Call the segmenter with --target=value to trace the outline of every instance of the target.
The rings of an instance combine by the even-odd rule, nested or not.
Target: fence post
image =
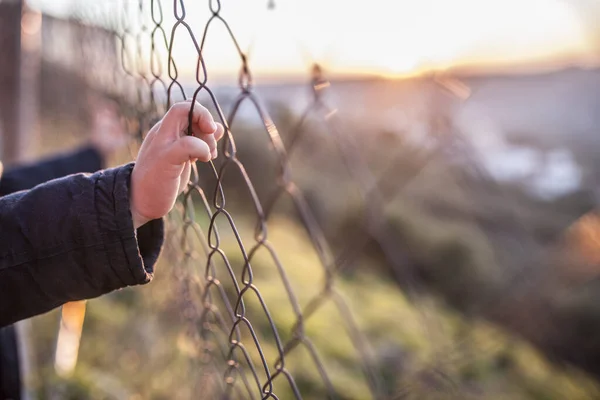
[[[21,27],[21,50],[19,100],[19,146],[17,155],[18,161],[27,160],[36,155],[39,149],[40,127],[40,113],[41,93],[40,84],[41,74],[42,16],[40,12],[30,9],[25,2],[22,12]]]
[[[0,59],[0,159],[7,165],[24,159],[31,153],[33,140],[38,122],[38,111],[36,94],[39,80],[39,57],[40,33],[36,15],[26,14],[30,19],[23,21],[23,15],[25,6],[23,0],[0,0],[0,48],[2,52]],[[23,383],[31,377],[31,358],[30,325],[29,321],[24,321],[16,325],[20,337],[19,348]],[[24,400],[34,398],[25,385],[22,395]]]
[[[0,47],[2,51],[0,62],[0,158],[6,164],[22,161],[33,155],[38,129],[39,77],[40,67],[41,17],[38,13],[27,10],[24,0],[0,0]]]
[[[21,44],[21,18],[23,6],[23,0],[0,0],[0,45],[3,55],[0,59],[0,131],[2,142],[1,151],[1,158],[6,165],[18,159],[20,146],[18,134],[20,119],[19,107],[20,101],[20,84]]]

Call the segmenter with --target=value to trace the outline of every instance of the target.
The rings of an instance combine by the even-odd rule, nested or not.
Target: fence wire
[[[217,160],[193,165],[191,179],[168,220],[166,255],[176,281],[175,298],[193,348],[191,375],[182,378],[195,382],[196,398],[251,399],[323,398],[338,399],[369,398],[420,398],[419,385],[449,398],[461,398],[461,391],[450,372],[478,357],[463,345],[473,339],[466,333],[456,341],[446,340],[445,322],[419,302],[414,302],[419,323],[430,350],[413,373],[382,363],[382,352],[390,351],[401,362],[410,362],[398,348],[388,349],[384,332],[366,332],[364,317],[355,313],[352,295],[340,289],[340,281],[351,275],[373,244],[379,249],[396,282],[408,299],[419,297],[422,276],[408,250],[386,221],[388,210],[414,181],[439,157],[468,163],[466,170],[470,173],[458,187],[492,182],[467,142],[452,130],[430,125],[427,140],[406,145],[413,161],[409,169],[400,155],[376,172],[364,154],[360,138],[345,133],[349,128],[327,95],[332,85],[320,65],[315,63],[307,80],[311,97],[294,123],[280,131],[255,86],[248,54],[243,50],[223,12],[223,6],[219,0],[206,1],[205,24],[189,13],[190,0],[121,0],[83,7],[75,12],[77,22],[46,16],[45,33],[54,37],[44,49],[46,60],[75,69],[83,82],[118,101],[132,135],[140,139],[174,102],[190,98],[206,105],[226,129]],[[360,212],[341,244],[335,241],[320,210],[316,208],[294,174],[303,142],[326,140],[332,143]],[[280,208],[303,227],[302,235],[309,241],[319,272],[317,276],[307,276],[313,290],[306,295],[293,280],[299,275],[286,264],[285,248],[278,248],[273,237]],[[240,62],[235,96],[224,107],[210,78],[219,71],[203,57],[210,31],[217,25],[223,26]],[[361,382],[345,382],[335,377],[337,369],[346,368],[340,361],[332,362],[319,345],[324,337],[331,341],[347,341],[354,353],[341,358],[359,371]],[[275,173],[250,176],[248,161],[242,156],[248,135],[263,148],[256,154],[272,161]],[[183,41],[191,43],[194,81],[191,85],[182,72],[191,67],[176,59],[176,46]],[[331,337],[318,317],[324,310],[333,311],[346,337]],[[281,306],[268,301],[273,287],[284,290],[288,315],[283,317],[272,310]],[[503,290],[478,305],[480,309],[496,306],[509,298]],[[523,277],[524,271],[514,271],[513,282],[537,282]],[[249,116],[258,122],[259,128],[244,132]],[[398,315],[389,314],[389,325],[402,325]],[[532,235],[523,228],[517,240],[528,240]],[[264,8],[277,8],[276,1],[265,1]],[[364,389],[364,393],[350,393],[348,387]],[[266,263],[275,267],[267,272],[261,269]],[[262,189],[267,179],[272,188]],[[75,56],[69,49],[80,49]],[[243,208],[243,219],[236,215]]]
[[[330,85],[318,65],[314,65],[311,81],[313,100],[292,132],[287,149],[267,109],[255,92],[247,56],[240,47],[231,28],[221,14],[221,1],[209,1],[210,16],[200,37],[196,37],[191,26],[197,26],[198,21],[188,21],[185,1],[175,0],[171,6],[175,21],[168,35],[165,29],[162,5],[159,1],[139,1],[136,10],[125,10],[123,15],[121,67],[137,84],[137,104],[148,102],[141,93],[149,94],[149,112],[140,114],[138,122],[141,132],[146,131],[153,116],[157,117],[178,98],[197,98],[203,92],[207,94],[219,120],[226,129],[219,163],[209,163],[217,185],[210,192],[203,189],[197,164],[193,169],[193,176],[182,198],[181,223],[174,225],[171,240],[177,237],[175,253],[180,254],[177,271],[180,288],[182,312],[187,321],[189,334],[201,349],[201,370],[213,370],[200,386],[226,398],[278,398],[275,388],[277,382],[284,381],[295,398],[303,397],[296,378],[287,367],[286,361],[293,352],[306,351],[312,364],[302,366],[317,371],[328,398],[340,398],[340,388],[336,387],[318,349],[305,328],[311,317],[328,303],[335,307],[357,354],[365,382],[373,398],[383,398],[384,393],[369,344],[356,323],[351,309],[342,295],[336,290],[335,281],[339,273],[353,263],[372,235],[385,250],[393,252],[394,246],[379,229],[386,198],[394,195],[409,179],[402,180],[386,194],[380,193],[377,179],[370,171],[357,148],[340,132],[335,121],[335,110],[328,107],[322,95]],[[368,230],[349,243],[336,257],[300,188],[294,182],[290,160],[296,144],[306,132],[302,124],[311,116],[321,120],[334,137],[352,179],[357,183],[367,210],[364,225]],[[277,204],[284,196],[289,198],[315,250],[324,273],[320,291],[304,305],[300,303],[274,245],[269,241],[268,223]],[[233,127],[241,104],[249,104],[258,115],[278,163],[277,190],[268,198],[260,202],[253,183],[238,156]],[[238,81],[238,94],[226,116],[209,84],[209,69],[202,55],[210,27],[218,22],[225,27],[238,54],[241,66]],[[266,251],[276,267],[295,318],[292,330],[284,335],[278,330],[268,305],[254,279],[253,259],[260,251]],[[248,192],[256,222],[253,240],[243,241],[233,216],[226,207],[226,198],[222,185],[226,175],[231,175],[234,171],[240,174]],[[190,37],[197,53],[196,88],[188,91],[179,80],[178,66],[172,56],[175,39],[180,30]],[[236,271],[230,260],[232,250],[221,247],[221,234],[216,222],[223,217],[234,237],[243,260],[242,271]],[[268,322],[269,332],[258,333],[247,311],[246,304],[250,296],[260,304],[260,310]],[[141,64],[144,60],[141,35],[150,35],[150,68]],[[277,354],[269,359],[264,350],[261,337],[272,340]],[[161,69],[158,48],[168,49],[166,76]],[[163,108],[159,107],[155,97],[156,87],[167,92]],[[203,212],[210,222],[204,230],[198,222],[197,212]],[[142,19],[149,6],[153,26],[146,26]],[[137,33],[129,29],[134,14],[138,19]],[[204,271],[200,279],[191,273],[194,269]],[[228,292],[228,286],[233,289],[233,299]],[[400,272],[406,270],[400,266],[393,270]]]
[[[173,269],[179,283],[178,298],[189,336],[200,350],[196,360],[201,377],[197,386],[205,398],[278,398],[275,388],[282,380],[294,398],[303,399],[301,387],[285,362],[296,352],[305,351],[311,364],[302,367],[316,371],[327,398],[348,398],[348,394],[332,381],[329,369],[306,327],[315,314],[328,305],[335,307],[354,350],[366,386],[372,398],[388,398],[394,391],[385,387],[370,343],[359,327],[345,296],[336,289],[336,280],[344,271],[352,268],[371,241],[376,242],[408,295],[416,290],[415,272],[384,224],[385,208],[439,153],[448,141],[438,140],[431,145],[415,147],[419,161],[413,170],[401,177],[396,176],[403,159],[399,158],[378,175],[372,172],[354,139],[344,133],[344,125],[325,98],[330,85],[319,64],[314,64],[309,82],[312,99],[291,131],[285,144],[267,109],[255,91],[248,59],[222,12],[221,1],[208,1],[208,18],[200,37],[196,36],[198,21],[189,19],[185,0],[175,0],[165,8],[159,0],[116,2],[102,12],[88,7],[75,14],[79,23],[55,20],[44,26],[60,31],[52,34],[84,42],[81,46],[64,46],[64,41],[48,41],[53,47],[46,51],[50,62],[75,65],[82,77],[93,87],[118,99],[134,135],[141,139],[157,119],[176,101],[204,96],[226,130],[219,159],[209,165],[194,165],[192,178],[169,222],[169,252],[175,260]],[[298,145],[310,131],[309,125],[317,121],[336,146],[349,178],[358,191],[364,213],[362,220],[345,245],[336,252],[331,248],[319,220],[292,175],[291,158]],[[268,235],[268,224],[276,206],[288,197],[316,253],[323,272],[323,278],[315,295],[301,305],[288,273]],[[238,154],[233,127],[242,104],[251,106],[259,118],[270,146],[278,165],[275,191],[262,202]],[[216,23],[224,26],[239,56],[238,92],[226,115],[209,83],[209,69],[202,55],[210,27]],[[253,260],[260,251],[266,252],[275,266],[295,319],[290,332],[280,332],[259,287],[255,284]],[[243,240],[233,215],[226,207],[224,182],[235,170],[241,177],[254,213],[255,227],[252,240]],[[191,40],[197,56],[195,72],[196,86],[192,88],[181,81],[180,68],[172,52],[182,34]],[[423,310],[419,313],[430,343],[436,343],[436,318]],[[247,301],[258,301],[261,317],[249,317]],[[208,168],[214,179],[214,187],[208,188],[201,175],[202,168]],[[233,236],[237,248],[222,247],[222,232]],[[270,332],[257,332],[254,319],[265,318]],[[268,356],[263,348],[267,339],[276,350]],[[167,9],[175,20],[171,27],[165,26]],[[240,256],[243,263],[241,270],[231,260]],[[427,368],[435,374],[437,366],[434,358]],[[81,54],[72,54],[65,48],[80,48]],[[110,38],[113,33],[118,38],[116,50]],[[203,228],[198,220],[210,221]],[[274,9],[275,3],[271,0],[266,6]],[[399,391],[400,397],[411,391]],[[104,16],[98,25],[98,14]],[[60,30],[73,30],[66,35]]]

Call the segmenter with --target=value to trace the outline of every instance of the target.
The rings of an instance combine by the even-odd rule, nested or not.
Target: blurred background
[[[230,380],[227,331],[208,336],[216,324],[187,309],[209,307],[228,311],[225,299],[206,300],[209,226],[218,226],[224,262],[213,260],[225,294],[235,308],[237,291],[225,272],[227,261],[241,283],[247,261],[238,241],[258,250],[252,260],[253,282],[267,306],[245,295],[246,313],[258,337],[241,332],[251,360],[277,370],[279,352],[271,324],[286,343],[293,342],[301,320],[303,345],[285,355],[286,368],[295,383],[281,376],[273,380],[278,399],[318,399],[600,399],[600,215],[596,211],[600,197],[600,2],[594,0],[400,0],[396,1],[288,0],[170,1],[0,0],[0,155],[5,168],[77,148],[88,142],[98,97],[120,110],[115,117],[131,135],[130,145],[111,155],[109,166],[132,160],[141,136],[170,103],[195,95],[218,117],[228,121],[239,160],[268,216],[258,213],[246,176],[229,167],[226,141],[214,166],[198,165],[199,191],[183,197],[169,220],[169,236],[153,283],[143,288],[129,288],[76,307],[74,323],[60,309],[21,324],[23,365],[28,399],[217,399],[220,386],[254,378],[248,360],[241,359],[237,381]],[[222,214],[214,218],[215,171],[219,174],[236,231]],[[251,81],[251,89],[272,118],[277,132],[249,100],[234,108]],[[294,197],[277,197],[282,188],[303,193],[314,227],[294,205]],[[282,158],[293,173],[294,190],[282,172],[277,133],[288,152]],[[268,223],[268,238],[278,257],[260,246],[261,221]],[[253,394],[235,390],[230,398],[262,398],[259,388]],[[188,226],[205,233],[190,239]],[[260,371],[257,381],[264,385],[269,377]],[[204,67],[197,61],[200,46]]]

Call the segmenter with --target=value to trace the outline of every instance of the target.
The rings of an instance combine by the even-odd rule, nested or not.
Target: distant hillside
[[[484,115],[495,124],[499,130],[513,140],[524,140],[531,139],[545,146],[563,146],[567,144],[576,144],[573,141],[596,145],[600,144],[600,70],[567,69],[561,71],[536,75],[518,75],[462,77],[472,90],[472,94],[461,112],[464,120]]]
[[[427,137],[431,131],[432,119],[444,116],[454,123],[454,131],[467,138],[476,150],[485,167],[499,179],[516,180],[531,180],[525,184],[536,192],[551,196],[564,194],[576,189],[584,182],[595,181],[596,171],[600,171],[600,156],[596,155],[600,149],[600,70],[572,69],[539,74],[469,75],[462,73],[453,77],[468,88],[470,95],[466,100],[448,96],[446,91],[430,77],[396,80],[376,78],[333,80],[325,101],[336,109],[347,130],[356,134],[389,132],[417,141]],[[314,100],[308,83],[271,83],[263,85],[257,82],[256,91],[267,104],[284,104],[292,113],[299,114]],[[219,86],[215,90],[220,101],[225,104],[240,92],[236,86]],[[256,114],[249,109],[241,108],[239,117],[256,118]]]

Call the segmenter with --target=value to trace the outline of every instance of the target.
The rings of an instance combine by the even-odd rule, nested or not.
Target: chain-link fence
[[[118,101],[130,132],[139,140],[173,103],[190,97],[208,107],[226,131],[217,160],[193,166],[192,178],[168,220],[168,237],[160,272],[174,279],[169,300],[184,322],[185,338],[179,341],[189,367],[178,379],[190,386],[194,398],[304,399],[423,398],[479,398],[490,393],[491,398],[528,398],[528,390],[579,399],[596,392],[595,385],[546,366],[534,373],[526,369],[522,357],[544,363],[519,341],[506,336],[479,318],[505,325],[542,348],[552,348],[555,343],[530,329],[535,325],[560,323],[538,313],[548,305],[545,298],[528,300],[532,285],[544,284],[541,250],[530,222],[522,220],[513,201],[521,199],[494,181],[470,144],[452,122],[452,110],[461,100],[456,91],[448,94],[438,77],[425,81],[427,108],[423,132],[373,133],[355,127],[327,93],[336,89],[319,63],[312,65],[299,109],[286,108],[285,95],[263,102],[263,89],[254,84],[250,56],[240,44],[224,13],[227,2],[207,1],[203,11],[189,0],[139,0],[84,4],[69,11],[70,18],[44,16],[44,61],[67,102],[72,103],[86,89]],[[220,26],[239,59],[239,71],[235,89],[212,83],[220,69],[203,56],[215,26]],[[178,58],[177,43],[188,42],[187,58]],[[501,371],[504,380],[488,382],[490,371]],[[489,204],[499,207],[497,216],[489,217]],[[277,9],[277,1],[265,2],[264,8]],[[567,217],[555,224],[567,225]],[[585,382],[574,388],[571,382]]]

